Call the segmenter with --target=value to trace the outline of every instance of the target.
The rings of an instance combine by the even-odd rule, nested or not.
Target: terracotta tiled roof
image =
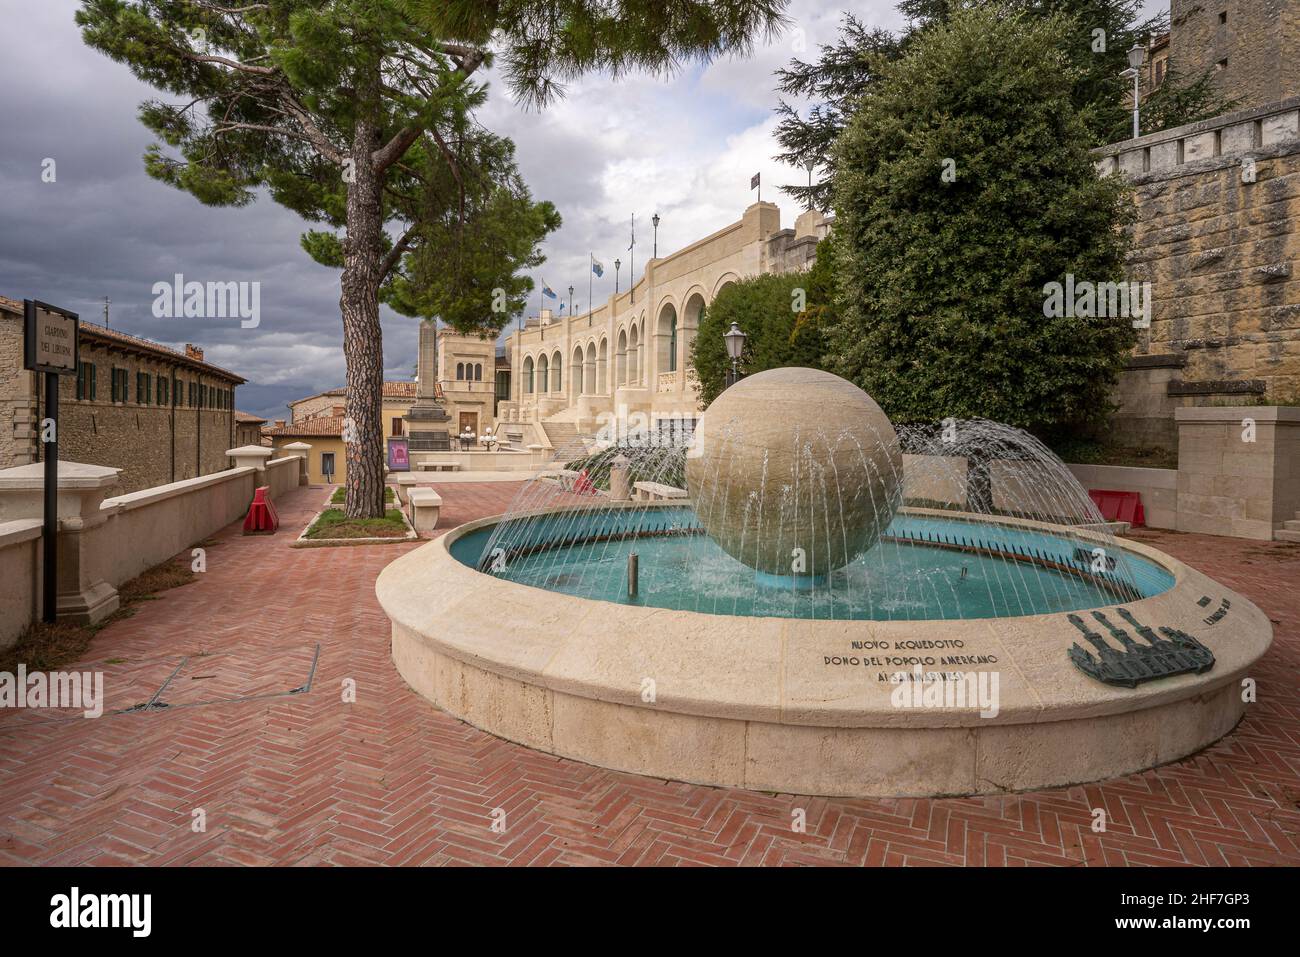
[[[262,429],[262,434],[268,436],[341,436],[344,422],[344,416],[324,415],[317,415],[280,427],[266,427]]]
[[[267,421],[264,417],[259,417],[249,413],[243,412],[235,409],[234,414],[236,423],[263,423]]]
[[[391,399],[416,398],[417,382],[405,380],[386,380],[383,384],[383,397]],[[287,403],[291,407],[314,398],[344,396],[346,391],[344,387],[339,387],[313,394]]]
[[[180,351],[150,340],[81,319],[79,324],[81,336],[121,347],[127,347],[165,358],[190,368],[202,370],[228,379],[236,384],[246,383],[246,379],[230,371],[203,360],[195,359]],[[0,309],[23,315],[23,302],[0,296]]]
[[[383,385],[383,396],[389,398],[415,398],[417,394],[417,383],[413,381],[385,381]]]

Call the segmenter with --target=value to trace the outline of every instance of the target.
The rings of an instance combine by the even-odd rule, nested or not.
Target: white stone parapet
[[[1195,172],[1210,166],[1240,163],[1245,156],[1287,152],[1300,148],[1300,97],[1294,97],[1271,105],[1224,114],[1210,119],[1103,146],[1093,150],[1097,168],[1104,176],[1119,172],[1135,177],[1146,174]]]

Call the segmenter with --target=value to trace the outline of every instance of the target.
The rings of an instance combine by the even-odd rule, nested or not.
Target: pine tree
[[[302,243],[311,256],[342,269],[340,302],[347,373],[345,408],[356,439],[347,446],[348,484],[345,511],[350,518],[384,515],[381,410],[383,358],[378,306],[405,254],[426,239],[413,186],[439,162],[457,165],[450,134],[485,98],[485,88],[473,76],[496,57],[513,92],[525,106],[542,106],[563,92],[563,83],[595,70],[617,77],[632,70],[667,72],[686,60],[747,51],[755,39],[781,27],[786,0],[279,0],[222,3],[218,0],[85,0],[76,17],[86,44],[127,65],[139,79],[179,99],[144,103],[139,117],[158,138],[145,157],[147,172],[211,205],[246,205],[265,187],[274,200],[329,229],[307,234]]]

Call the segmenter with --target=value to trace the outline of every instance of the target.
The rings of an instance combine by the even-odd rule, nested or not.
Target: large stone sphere
[[[803,368],[781,368],[755,374],[728,388],[711,404],[699,422],[686,465],[687,487],[699,519],[710,536],[731,556],[761,572],[781,576],[823,576],[855,559],[877,542],[901,503],[902,457],[892,424],[876,402],[862,390],[834,374]]]

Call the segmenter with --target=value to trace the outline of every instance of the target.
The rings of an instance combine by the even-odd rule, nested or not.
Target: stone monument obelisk
[[[418,352],[416,401],[406,414],[410,439],[410,450],[415,451],[444,450],[450,449],[450,437],[449,430],[434,427],[450,420],[450,416],[438,402],[436,390],[437,376],[437,320],[427,319],[420,322]]]

